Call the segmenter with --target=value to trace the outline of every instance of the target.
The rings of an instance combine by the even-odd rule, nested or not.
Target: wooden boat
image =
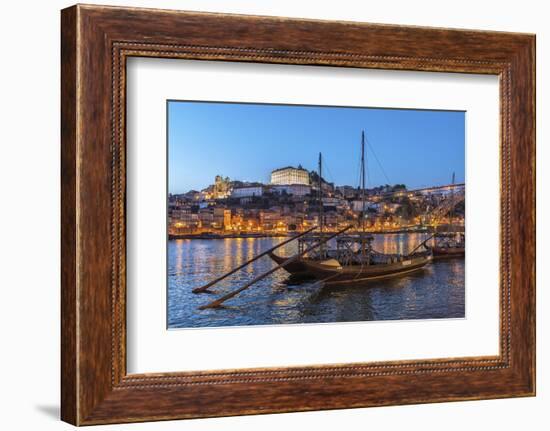
[[[327,285],[333,285],[357,283],[391,277],[399,276],[423,269],[432,259],[431,251],[427,250],[410,255],[390,258],[387,263],[380,263],[370,262],[367,264],[355,264],[343,266],[335,259],[331,259],[321,262],[306,260],[304,264],[309,272],[316,278],[322,281]]]
[[[355,283],[379,278],[397,276],[421,269],[432,260],[432,250],[425,245],[425,241],[420,244],[409,255],[385,254],[375,251],[372,246],[373,237],[365,232],[365,160],[364,156],[365,140],[363,132],[361,146],[361,182],[363,209],[361,216],[361,232],[357,235],[350,235],[336,239],[337,246],[335,250],[325,247],[291,262],[285,266],[285,270],[293,275],[311,276],[328,284]],[[322,215],[322,207],[320,207],[319,214],[321,230],[320,234],[310,234],[300,239],[302,244],[318,240],[322,235],[323,220]],[[284,263],[286,259],[272,252],[268,255],[278,264]],[[321,158],[319,164],[319,176],[321,179]],[[424,245],[424,251],[415,251]],[[321,191],[321,183],[318,187]]]
[[[465,257],[465,247],[433,247],[432,250],[434,259],[450,258],[457,257]]]
[[[460,234],[459,238],[456,238],[456,234],[438,234],[434,236],[434,246],[428,246],[432,251],[434,259],[456,258],[465,257],[465,243],[464,234]]]

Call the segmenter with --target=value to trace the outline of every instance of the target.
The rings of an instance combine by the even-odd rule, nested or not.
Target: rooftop
[[[297,166],[299,167],[288,166],[280,168],[279,168],[272,170],[272,173],[285,170],[291,169],[295,170],[299,170],[307,172],[309,172],[300,165]]]

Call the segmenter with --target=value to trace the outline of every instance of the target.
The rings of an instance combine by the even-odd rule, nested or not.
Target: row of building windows
[[[300,167],[296,168],[292,167],[287,167],[272,171],[271,176],[271,184],[278,185],[288,185],[295,184],[308,185],[310,184],[308,171]]]

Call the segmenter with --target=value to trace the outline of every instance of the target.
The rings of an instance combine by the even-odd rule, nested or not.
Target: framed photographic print
[[[535,36],[522,34],[80,5],[62,10],[62,420],[80,425],[526,396],[535,395]]]

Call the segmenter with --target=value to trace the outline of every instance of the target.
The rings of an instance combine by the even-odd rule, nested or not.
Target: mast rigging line
[[[410,256],[411,255],[423,245],[427,243],[430,240],[435,237],[435,233],[434,233],[424,240],[419,244],[411,251],[406,255]]]
[[[326,173],[323,177],[324,180],[328,183],[336,184],[335,181],[334,176],[333,176],[328,163],[327,160],[326,156],[322,161],[323,165],[323,170],[327,172]]]
[[[391,182],[382,165],[375,151],[374,150],[373,145],[372,145],[367,137],[365,137],[365,139],[373,154],[375,159],[381,170],[381,171],[385,178],[387,182],[387,184],[391,185]]]

